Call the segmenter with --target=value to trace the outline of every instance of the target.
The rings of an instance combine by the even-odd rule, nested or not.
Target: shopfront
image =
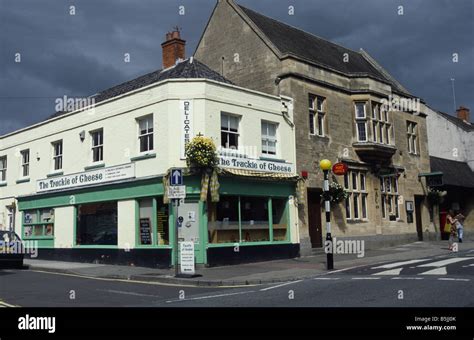
[[[152,178],[113,183],[42,193],[18,198],[22,221],[22,239],[38,242],[40,258],[159,267],[168,267],[174,264],[176,213],[174,204],[164,202],[163,176]],[[236,175],[226,172],[219,176],[220,194],[218,202],[200,200],[201,179],[199,175],[185,176],[185,182],[187,189],[186,198],[178,207],[178,217],[182,218],[178,228],[178,242],[191,241],[195,243],[195,259],[197,264],[218,265],[293,257],[298,255],[295,197],[296,183],[294,178],[263,178]]]

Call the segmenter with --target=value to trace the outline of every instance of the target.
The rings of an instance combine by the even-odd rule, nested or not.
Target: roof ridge
[[[315,34],[294,26],[278,20],[276,19],[255,11],[244,6],[237,4],[237,6],[245,10],[247,10],[256,14],[262,16],[275,22],[281,25],[283,25],[302,32],[306,34],[326,42],[337,47],[339,47],[357,54],[362,55],[360,52],[347,47],[343,46],[332,41]]]

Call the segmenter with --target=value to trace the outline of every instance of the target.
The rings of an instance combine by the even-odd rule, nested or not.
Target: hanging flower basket
[[[342,185],[341,185],[335,181],[332,181],[329,185],[329,196],[331,204],[337,204],[344,201],[349,197],[349,193],[344,189]],[[326,197],[326,195],[324,192],[323,194],[323,198],[325,201]]]
[[[447,192],[434,189],[430,189],[428,192],[427,197],[428,201],[432,206],[441,204],[444,200],[444,196],[446,196]]]
[[[192,141],[187,144],[185,149],[187,165],[191,168],[210,169],[216,167],[218,163],[217,150],[215,145],[212,139],[208,137],[202,136],[197,136],[192,139]]]

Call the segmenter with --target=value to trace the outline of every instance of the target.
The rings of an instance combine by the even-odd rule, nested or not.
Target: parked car
[[[21,239],[15,232],[3,230],[0,230],[0,269],[7,268],[23,268],[24,251],[24,247]]]

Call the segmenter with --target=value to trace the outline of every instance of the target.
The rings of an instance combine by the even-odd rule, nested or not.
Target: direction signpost
[[[176,219],[175,224],[175,276],[179,276],[179,254],[179,227],[182,222],[179,217],[179,202],[186,197],[186,188],[184,184],[183,177],[183,172],[181,168],[172,168],[170,174],[170,185],[168,189],[168,197],[172,200],[175,211],[175,215]]]

